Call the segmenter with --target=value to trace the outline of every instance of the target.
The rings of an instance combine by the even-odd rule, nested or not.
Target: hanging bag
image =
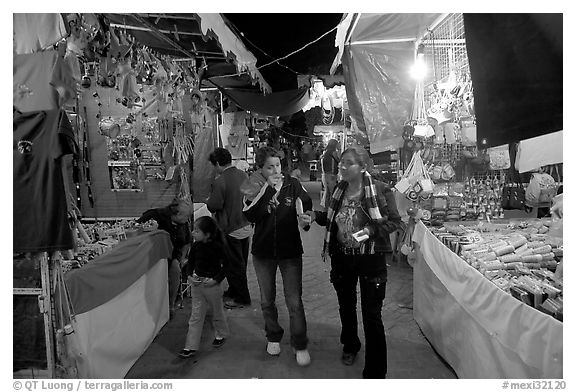
[[[523,210],[525,205],[525,191],[523,185],[519,183],[511,183],[503,186],[503,199],[506,194],[507,200],[505,207],[503,200],[502,208],[509,210]]]
[[[500,146],[489,148],[488,153],[490,159],[489,166],[490,170],[504,170],[510,168],[511,165],[509,152],[509,148],[508,144]]]
[[[506,210],[513,209],[509,206],[511,206],[511,191],[510,187],[506,186],[505,185],[502,189],[501,200],[501,207]]]
[[[419,154],[419,151],[413,154],[409,164],[404,173],[401,179],[396,183],[395,187],[400,193],[404,193],[408,191],[411,187],[410,179],[412,178],[413,174],[413,168]]]
[[[477,132],[476,125],[474,120],[462,120],[461,123],[461,141],[464,146],[476,146],[477,138]]]

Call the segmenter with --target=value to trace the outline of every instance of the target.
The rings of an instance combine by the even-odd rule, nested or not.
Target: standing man
[[[212,191],[207,201],[207,209],[213,213],[220,228],[225,233],[229,248],[231,258],[225,271],[229,287],[225,294],[225,307],[230,309],[251,305],[251,300],[247,282],[247,265],[250,235],[252,234],[252,227],[243,214],[243,195],[240,190],[242,183],[248,179],[247,174],[233,166],[230,152],[223,148],[217,148],[210,154],[209,159],[218,174],[214,182]]]

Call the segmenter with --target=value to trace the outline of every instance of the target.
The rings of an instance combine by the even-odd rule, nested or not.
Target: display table
[[[422,222],[417,222],[412,240],[417,243],[417,260],[414,266],[413,293],[413,303],[414,319],[436,350],[451,366],[460,378],[563,378],[563,323],[525,304],[499,289],[479,272],[456,255],[431,233]]]
[[[169,320],[167,266],[167,259],[172,251],[169,233],[158,230],[139,235],[122,242],[110,251],[93,260],[82,268],[71,271],[64,277],[76,318],[72,351],[75,359],[79,378],[103,378],[112,379],[123,378],[136,361],[144,352],[162,327]]]

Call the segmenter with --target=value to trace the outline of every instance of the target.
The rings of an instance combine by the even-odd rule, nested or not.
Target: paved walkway
[[[176,317],[165,325],[148,349],[127,374],[126,378],[211,379],[240,378],[319,379],[348,379],[361,378],[364,361],[364,346],[361,350],[353,366],[345,366],[340,362],[341,346],[339,342],[340,326],[336,295],[329,281],[329,264],[324,264],[320,258],[323,229],[313,224],[311,231],[301,233],[305,251],[303,258],[303,300],[308,324],[309,349],[312,359],[310,367],[302,368],[297,365],[289,343],[289,327],[287,310],[283,299],[281,278],[278,272],[277,281],[279,319],[285,330],[281,356],[271,357],[265,351],[266,341],[259,301],[259,291],[253,266],[249,260],[248,273],[249,288],[252,298],[252,306],[247,308],[226,310],[231,334],[225,345],[218,349],[211,348],[213,333],[207,322],[203,333],[201,350],[195,357],[185,360],[178,359],[177,354],[184,344],[190,310],[190,298],[185,299],[183,309],[177,310]],[[407,379],[435,378],[440,379],[452,379],[457,377],[450,367],[436,354],[420,331],[412,316],[412,268],[403,262],[395,262],[389,266],[386,298],[384,304],[383,315],[388,347],[388,378]],[[317,183],[306,185],[318,204]],[[360,326],[361,339],[364,344],[363,332]],[[360,310],[357,318],[361,320]]]

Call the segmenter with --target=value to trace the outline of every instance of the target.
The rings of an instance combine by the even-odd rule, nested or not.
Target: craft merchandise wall
[[[147,179],[139,182],[140,190],[127,190],[113,191],[112,186],[109,166],[108,137],[100,133],[99,121],[108,117],[117,118],[125,118],[136,111],[134,108],[130,109],[115,101],[120,95],[119,90],[92,85],[89,89],[83,89],[81,98],[78,102],[79,113],[83,116],[83,109],[85,105],[87,118],[86,122],[89,142],[88,146],[90,158],[89,167],[90,171],[91,189],[93,195],[94,205],[89,204],[88,189],[86,176],[82,172],[80,181],[81,199],[81,211],[83,216],[89,218],[116,217],[131,217],[140,216],[146,209],[164,206],[170,203],[178,194],[179,184],[176,178],[170,181],[158,178]],[[70,190],[75,190],[75,185],[72,179],[71,162],[68,169]],[[83,129],[78,129],[79,142],[83,142]],[[97,93],[98,100],[93,96]]]

